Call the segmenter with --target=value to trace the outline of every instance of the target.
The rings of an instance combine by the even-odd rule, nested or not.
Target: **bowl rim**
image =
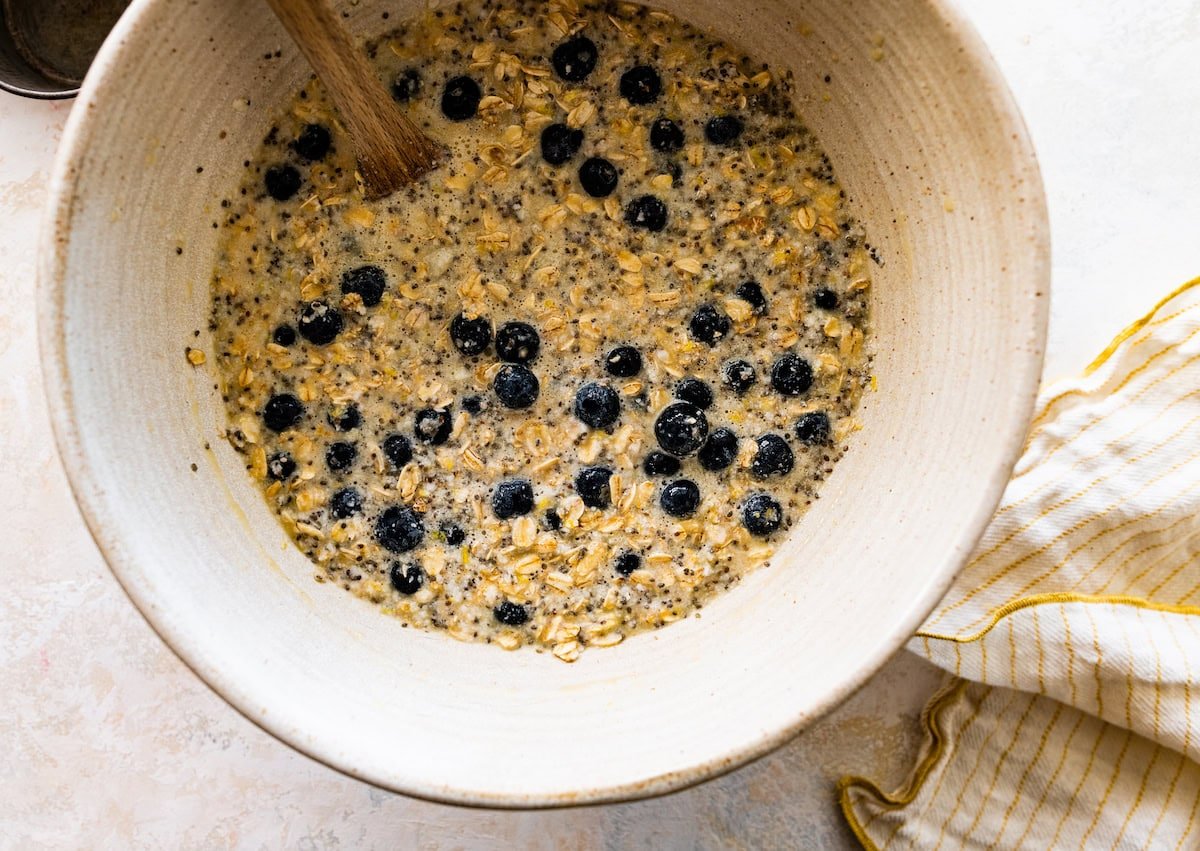
[[[438,786],[348,763],[329,738],[318,738],[281,720],[269,711],[272,704],[238,679],[206,663],[202,640],[176,627],[169,614],[150,604],[152,581],[113,533],[104,486],[89,467],[71,397],[64,327],[65,275],[73,214],[75,178],[87,153],[92,121],[107,83],[127,58],[127,41],[153,7],[167,0],[134,0],[97,54],[65,125],[53,166],[38,248],[38,337],[44,389],[59,455],[73,495],[91,535],[116,580],[140,614],[171,652],[216,694],[256,726],[298,752],[352,778],[419,799],[452,805],[508,809],[540,809],[638,800],[681,790],[730,772],[779,748],[856,693],[909,639],[956,579],[993,515],[1025,443],[1026,429],[1013,427],[1003,453],[978,493],[976,509],[961,522],[953,555],[932,575],[924,592],[909,602],[909,615],[828,694],[780,728],[764,734],[750,744],[683,769],[624,784],[590,787],[584,779],[577,789],[545,794],[520,794]],[[1041,171],[1025,121],[998,66],[978,32],[951,0],[914,0],[927,6],[959,44],[979,84],[989,93],[1008,132],[1005,145],[1028,174],[1025,209],[1036,226],[1028,247],[1036,279],[1030,285],[1041,297],[1033,299],[1026,329],[1030,337],[1014,364],[1022,390],[1013,407],[1028,425],[1040,385],[1049,318],[1050,264],[1049,218]]]

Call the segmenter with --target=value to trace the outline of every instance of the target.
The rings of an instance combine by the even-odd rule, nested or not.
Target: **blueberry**
[[[413,454],[411,441],[404,435],[396,433],[389,436],[383,441],[383,451],[388,460],[396,469],[400,469],[410,462]]]
[[[326,462],[330,470],[337,472],[348,469],[357,458],[357,447],[351,442],[338,441],[333,443],[327,448],[325,456]]]
[[[616,168],[609,160],[599,157],[591,157],[582,164],[579,171],[580,184],[591,197],[601,198],[609,196],[616,188],[618,181],[618,173]]]
[[[663,201],[652,195],[642,195],[633,199],[626,208],[625,215],[625,221],[630,226],[644,229],[654,232],[662,231],[666,225],[668,217],[667,208]]]
[[[594,382],[582,386],[577,393],[574,406],[574,412],[577,418],[593,429],[609,429],[617,420],[620,413],[620,400],[618,394],[611,387]]]
[[[465,532],[457,524],[451,523],[445,523],[440,528],[447,544],[454,546],[460,546],[465,540]]]
[[[452,430],[452,419],[448,408],[437,409],[427,408],[417,412],[415,416],[414,432],[417,439],[421,442],[436,445],[444,444],[448,439]]]
[[[738,395],[744,395],[757,380],[756,372],[752,364],[744,360],[735,360],[726,364],[723,371],[723,382]]]
[[[647,455],[643,462],[643,471],[650,476],[673,475],[679,471],[681,465],[678,459],[664,452],[654,450]]]
[[[299,333],[313,345],[326,345],[332,342],[343,329],[344,323],[340,310],[321,301],[313,301],[305,304],[301,310],[297,323]]]
[[[813,299],[815,306],[822,310],[831,311],[837,308],[839,301],[838,294],[829,288],[824,288],[817,291],[814,295]]]
[[[494,608],[494,616],[499,623],[509,626],[521,626],[528,622],[530,615],[526,607],[506,600]]]
[[[424,583],[425,575],[423,570],[418,564],[411,564],[406,567],[399,562],[393,562],[389,570],[389,577],[392,587],[401,594],[410,596],[418,591]]]
[[[282,432],[293,426],[300,421],[305,412],[305,407],[297,397],[288,393],[274,394],[265,405],[262,414],[264,422],[268,429],[277,433]]]
[[[659,74],[651,67],[644,65],[632,67],[621,75],[619,86],[620,94],[630,103],[636,105],[644,105],[652,103],[658,99],[662,90],[662,83]]]
[[[379,545],[392,552],[406,552],[416,549],[425,538],[425,523],[419,514],[405,505],[393,505],[379,516],[374,527],[374,534]]]
[[[362,419],[361,414],[357,406],[352,403],[345,406],[334,408],[327,415],[327,421],[336,431],[345,432],[357,428],[361,425]]]
[[[613,471],[609,467],[597,466],[583,468],[576,476],[574,483],[576,491],[586,506],[599,509],[607,508],[611,502],[611,493],[609,481]]]
[[[541,152],[544,160],[551,165],[560,165],[572,158],[582,145],[584,138],[583,130],[573,129],[563,123],[556,123],[548,126],[542,131],[540,139]]]
[[[561,529],[562,521],[558,513],[553,509],[548,509],[543,516],[544,523],[547,529],[551,531],[557,531]]]
[[[649,134],[650,145],[655,150],[667,153],[675,152],[683,147],[685,139],[683,131],[677,123],[665,117],[660,117],[651,126]]]
[[[363,508],[363,498],[359,491],[352,487],[348,487],[335,491],[330,500],[330,511],[333,517],[339,519],[344,519],[360,513]]]
[[[452,341],[457,349],[464,355],[471,356],[481,354],[492,342],[492,329],[490,321],[484,317],[468,318],[464,313],[459,313],[453,319],[450,326],[450,333]]]
[[[631,377],[638,374],[642,370],[643,360],[638,350],[632,346],[624,345],[613,349],[606,355],[604,363],[606,371],[613,376],[622,377]]]
[[[706,382],[692,377],[686,377],[678,382],[675,386],[674,394],[676,398],[690,403],[702,409],[708,409],[713,403],[714,399],[712,391]]]
[[[771,372],[771,385],[779,393],[790,396],[796,396],[805,392],[811,387],[813,380],[813,371],[807,360],[792,353],[786,353],[773,364]]]
[[[794,428],[797,437],[804,445],[813,446],[831,443],[832,430],[829,415],[822,411],[815,411],[803,414],[798,419]]]
[[[296,332],[294,328],[287,324],[281,324],[275,328],[272,335],[272,339],[275,344],[285,347],[291,346],[296,341]]]
[[[571,82],[583,81],[594,69],[598,58],[597,46],[586,36],[578,35],[560,44],[554,49],[551,59],[555,72],[564,80]]]
[[[501,360],[512,363],[527,363],[535,358],[540,350],[540,338],[534,327],[528,323],[517,321],[509,321],[500,326],[495,337],[496,352]]]
[[[743,122],[735,116],[720,116],[710,119],[705,125],[705,135],[709,142],[716,145],[724,146],[732,144],[741,134],[743,130]]]
[[[512,409],[520,409],[529,407],[537,400],[540,390],[539,382],[535,374],[527,367],[521,364],[513,364],[509,363],[502,366],[493,380],[493,388],[497,396],[506,407]]]
[[[297,467],[296,463],[291,455],[286,452],[277,452],[270,457],[267,463],[267,471],[270,478],[277,481],[282,481],[293,475]]]
[[[267,169],[264,176],[264,183],[267,193],[276,200],[285,201],[293,197],[298,191],[301,185],[301,176],[297,169],[289,165],[279,165]]]
[[[414,68],[408,68],[397,75],[392,84],[391,91],[394,98],[399,102],[407,102],[416,97],[422,87],[422,80],[418,71]]]
[[[479,84],[471,78],[464,76],[460,76],[451,79],[447,82],[441,98],[441,109],[446,118],[452,121],[464,121],[474,116],[482,98],[482,94]]]
[[[627,577],[640,568],[642,559],[638,554],[626,551],[619,555],[616,560],[614,566],[616,571],[619,575]]]
[[[462,399],[462,405],[464,410],[473,415],[479,415],[483,410],[485,406],[485,401],[482,396],[474,395]]]
[[[386,285],[386,275],[383,269],[375,265],[365,265],[344,272],[341,281],[341,288],[344,293],[355,293],[359,295],[364,305],[370,307],[378,305],[382,298]]]
[[[786,475],[794,468],[794,455],[791,448],[783,437],[775,434],[765,434],[756,439],[757,449],[751,463],[751,472],[757,478],[767,478],[774,475]]]
[[[292,144],[293,150],[301,157],[309,162],[320,160],[326,156],[330,149],[332,141],[331,133],[328,128],[320,124],[311,123],[306,125]]]
[[[660,495],[660,505],[665,512],[672,516],[681,518],[691,516],[699,506],[701,499],[699,489],[695,482],[685,479],[680,479],[671,482],[664,486]]]
[[[527,514],[533,509],[533,490],[530,481],[526,479],[507,479],[498,483],[493,490],[491,497],[492,510],[499,519],[509,519]]]
[[[731,320],[727,315],[713,304],[702,304],[692,315],[689,321],[689,331],[693,338],[710,346],[714,346],[729,333],[731,326]]]
[[[698,451],[698,461],[703,468],[710,471],[716,471],[724,469],[731,465],[737,458],[739,445],[737,436],[732,430],[722,427],[712,432]]]
[[[374,531],[376,539],[383,547],[392,552],[401,553],[411,551],[422,543],[425,533],[424,523],[420,515],[411,508],[404,506],[394,506],[386,509],[377,519]]]
[[[708,423],[704,412],[693,404],[686,402],[676,402],[666,407],[659,415],[655,422],[654,431],[657,440],[662,449],[673,455],[681,457],[693,453],[701,446],[708,434]]]
[[[738,286],[735,291],[735,296],[748,303],[753,307],[755,312],[761,315],[767,311],[767,300],[759,283],[753,280],[747,280]]]
[[[768,494],[762,493],[752,494],[743,504],[742,513],[742,521],[747,531],[758,537],[767,537],[779,528],[783,519],[783,512],[780,503]]]

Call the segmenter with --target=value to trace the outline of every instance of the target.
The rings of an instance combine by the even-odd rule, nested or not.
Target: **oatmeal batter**
[[[230,418],[228,434],[286,529],[315,565],[317,581],[333,581],[407,623],[505,647],[541,645],[563,660],[685,616],[765,562],[813,497],[855,426],[851,413],[868,378],[865,348],[870,251],[819,146],[793,110],[790,78],[662,12],[638,6],[485,0],[432,10],[369,47],[371,58],[404,110],[450,151],[442,165],[413,186],[379,202],[364,202],[345,133],[318,82],[309,83],[276,119],[226,210],[213,289],[215,354]]]

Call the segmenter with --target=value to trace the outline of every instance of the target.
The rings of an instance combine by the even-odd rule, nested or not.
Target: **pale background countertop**
[[[0,471],[0,516],[8,517],[0,558],[0,847],[220,848],[534,848],[760,848],[855,847],[835,806],[833,784],[845,772],[899,780],[919,739],[915,718],[940,677],[929,665],[902,651],[850,702],[771,756],[715,781],[657,800],[580,809],[527,813],[470,810],[411,800],[351,780],[287,748],[238,715],[185,668],[146,625],[110,575],[80,519],[55,451],[41,387],[35,328],[35,241],[52,157],[70,104],[24,101],[0,92]],[[1127,322],[1144,312],[1162,295],[1200,270],[1200,0],[1156,0],[1151,4],[1101,0],[959,0],[1005,71],[1030,127],[1044,170],[1052,221],[1054,279],[1047,379],[1079,370]]]

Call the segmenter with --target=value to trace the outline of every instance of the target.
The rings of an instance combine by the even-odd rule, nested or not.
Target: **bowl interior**
[[[661,4],[795,72],[802,113],[827,150],[882,259],[873,286],[876,392],[867,396],[850,450],[773,563],[692,618],[566,665],[532,652],[508,653],[406,628],[331,584],[316,584],[310,564],[290,543],[221,433],[225,415],[211,371],[186,364],[184,346],[208,347],[209,287],[222,197],[235,190],[241,165],[266,132],[269,110],[310,72],[263,4],[216,0],[197,5],[138,0],[101,54],[70,122],[55,182],[44,254],[43,342],[50,395],[64,460],[92,531],[136,604],[187,663],[253,720],[319,759],[385,787],[451,801],[515,806],[563,804],[651,794],[690,783],[765,752],[850,693],[898,647],[945,590],[994,508],[1020,446],[1040,370],[1047,304],[1047,224],[1036,164],[1015,108],[975,35],[934,0],[667,0]],[[411,0],[364,0],[345,7],[358,34],[375,34],[417,4]]]

